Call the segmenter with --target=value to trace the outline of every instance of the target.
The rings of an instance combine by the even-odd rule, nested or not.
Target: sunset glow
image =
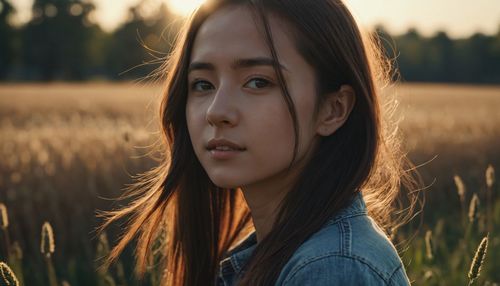
[[[169,6],[172,10],[173,12],[182,16],[188,15],[190,13],[202,4],[206,0],[167,0],[167,2]]]
[[[451,37],[466,37],[476,32],[482,32],[488,34],[496,34],[499,28],[500,14],[500,1],[482,0],[477,0],[473,2],[465,0],[410,0],[406,1],[384,0],[371,1],[359,0],[344,0],[361,24],[370,27],[376,24],[383,24],[391,33],[398,34],[405,33],[409,27],[416,27],[423,35],[430,36],[439,30],[445,30]],[[96,6],[95,21],[106,31],[114,30],[126,21],[129,7],[136,5],[142,0],[88,0]],[[151,6],[153,11],[158,3],[165,2],[177,15],[186,16],[206,0],[147,0],[145,6]],[[16,24],[21,25],[29,21],[31,16],[31,10],[34,0],[10,0],[17,12],[13,20]]]

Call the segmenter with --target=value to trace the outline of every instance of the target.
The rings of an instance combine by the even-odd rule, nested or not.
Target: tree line
[[[153,15],[144,16],[142,12],[144,1],[129,9],[127,21],[112,33],[104,32],[92,19],[95,7],[91,2],[84,0],[35,0],[32,7],[32,18],[22,27],[13,27],[9,20],[15,12],[9,0],[0,0],[0,81],[52,81],[69,80],[73,81],[102,79],[107,80],[128,80],[146,77],[159,66],[169,51],[179,27],[177,17],[169,11],[166,5],[161,5]],[[496,35],[486,35],[478,33],[463,39],[452,39],[444,32],[439,32],[431,37],[424,37],[415,29],[411,29],[402,35],[392,36],[380,25],[374,30],[381,37],[381,42],[388,57],[393,59],[395,67],[404,81],[476,83],[500,83],[500,26]]]

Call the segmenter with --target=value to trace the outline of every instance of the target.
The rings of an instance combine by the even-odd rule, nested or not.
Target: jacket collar
[[[342,219],[354,216],[360,215],[367,214],[367,210],[365,201],[361,192],[357,192],[347,207],[344,208],[339,211],[330,219],[329,219],[325,225],[329,225],[333,224]]]
[[[233,269],[234,272],[239,273],[252,254],[257,245],[256,231],[254,230],[235,247],[228,252],[225,259],[220,262],[222,273],[232,271],[229,267]],[[361,192],[357,192],[349,205],[338,212],[330,219],[325,224],[323,227],[333,224],[342,219],[367,213],[366,205]]]

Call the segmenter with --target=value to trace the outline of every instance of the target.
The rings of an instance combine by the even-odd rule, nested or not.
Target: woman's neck
[[[245,199],[251,213],[257,237],[257,242],[259,242],[268,235],[272,228],[280,207],[281,202],[293,185],[299,172],[297,166],[296,166],[288,173],[284,171],[272,177],[241,188]]]
[[[295,161],[294,165],[289,170],[284,170],[272,176],[245,186],[240,187],[251,213],[256,233],[257,243],[267,236],[272,229],[274,223],[280,207],[281,202],[292,187],[297,183],[297,179],[302,172],[307,162],[309,162],[313,154],[312,150],[316,150],[318,141],[314,141],[308,150],[302,157]]]
[[[256,232],[257,243],[259,243],[271,230],[279,208],[279,204],[285,195],[287,193],[282,189],[278,191],[275,189],[256,189],[248,188],[246,189],[242,189],[244,196],[251,213],[253,222]]]

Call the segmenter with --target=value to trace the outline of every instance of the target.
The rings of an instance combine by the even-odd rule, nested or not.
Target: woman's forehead
[[[265,31],[260,19],[252,14],[252,9],[245,5],[232,6],[224,7],[207,18],[201,26],[195,38],[191,57],[192,61],[206,61],[210,59],[215,60],[218,58],[236,58],[267,57],[271,56],[269,47],[266,42]],[[272,34],[275,48],[278,54],[284,54],[280,58],[284,58],[289,51],[284,50],[294,48],[289,38],[285,33],[284,27],[285,23],[270,13],[268,19]]]

